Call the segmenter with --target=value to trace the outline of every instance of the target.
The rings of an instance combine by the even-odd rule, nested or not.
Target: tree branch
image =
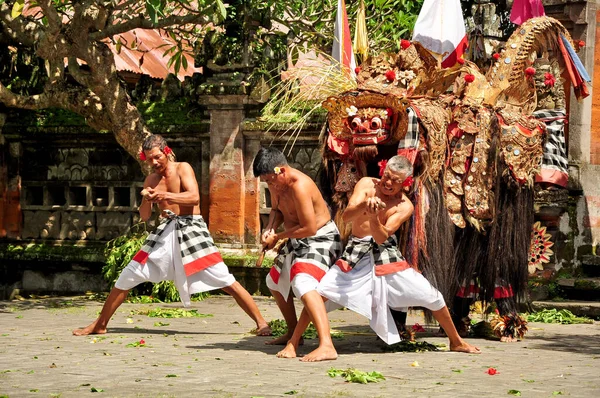
[[[24,96],[16,94],[11,91],[0,82],[0,101],[7,106],[22,109],[35,110],[42,109],[54,106],[53,93],[47,92],[38,95]]]
[[[13,19],[11,16],[11,9],[7,3],[2,3],[0,6],[0,26],[2,26],[5,33],[10,39],[29,47],[32,47],[39,42],[44,33],[43,28],[36,22],[30,19],[20,18]]]
[[[77,57],[72,56],[68,58],[68,71],[71,76],[81,85],[86,87],[90,87],[91,83],[90,78],[90,74],[82,71],[77,61]]]
[[[62,21],[60,16],[56,10],[53,6],[51,0],[39,0],[38,4],[42,11],[48,22],[49,30],[51,34],[55,34],[59,32],[62,26]]]
[[[136,17],[120,24],[107,26],[104,30],[90,34],[88,38],[92,41],[99,41],[137,28],[148,29],[159,29],[169,27],[175,25],[198,24],[209,21],[205,15],[197,14],[192,14],[184,16],[179,16],[173,15],[159,20],[158,23],[154,24],[149,20],[141,16]]]

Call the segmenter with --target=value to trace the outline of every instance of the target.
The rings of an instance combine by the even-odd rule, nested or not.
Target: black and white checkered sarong
[[[398,150],[405,149],[418,149],[419,145],[419,130],[418,117],[417,112],[410,107],[407,108],[408,118],[408,125],[406,134],[403,139],[400,140],[398,144]]]
[[[351,236],[340,259],[345,260],[352,269],[365,255],[367,255],[372,252],[375,266],[405,261],[405,260],[397,246],[398,242],[395,235],[391,235],[383,244],[377,244],[372,238],[368,240]]]
[[[202,217],[198,215],[191,216],[177,216],[169,210],[168,217],[163,218],[157,229],[149,235],[142,247],[132,259],[144,265],[149,255],[162,240],[162,234],[170,223],[176,223],[176,231],[181,254],[182,262],[187,276],[191,275],[218,263],[222,262],[221,256],[208,230],[207,226]]]
[[[565,186],[568,178],[568,162],[564,129],[566,117],[566,109],[555,109],[551,110],[547,109],[533,112],[533,116],[546,123],[548,138],[544,147],[542,163],[541,167],[542,171],[538,181],[555,183]],[[552,172],[557,172],[561,177],[552,176]]]
[[[292,268],[297,262],[309,263],[321,269],[325,273],[337,258],[342,250],[342,244],[338,229],[334,222],[330,220],[327,224],[320,228],[316,235],[310,237],[298,239],[292,238],[287,241],[285,245],[281,248],[275,261],[273,267],[280,273],[287,255],[294,254],[294,259],[292,262]]]

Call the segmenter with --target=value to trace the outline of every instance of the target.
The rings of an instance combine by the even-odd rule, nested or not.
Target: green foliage
[[[544,310],[533,313],[527,315],[527,321],[530,322],[555,323],[566,324],[593,324],[593,320],[586,317],[578,317],[568,310],[564,309],[560,310],[554,309],[544,309]]]
[[[294,64],[297,60],[300,51],[304,52],[308,49],[315,49],[330,54],[334,39],[334,28],[337,0],[292,0],[288,1],[272,0],[238,0],[229,2],[228,15],[222,24],[223,30],[209,32],[202,40],[200,55],[197,58],[198,64],[205,65],[212,60],[218,65],[230,65],[253,66],[252,75],[248,80],[252,86],[261,76],[269,80],[278,76],[280,70],[286,67],[288,54]],[[378,52],[387,51],[398,51],[400,39],[410,37],[423,0],[365,0],[368,39],[370,48]],[[350,31],[354,32],[359,1],[346,2]],[[286,34],[281,30],[282,26],[289,30]]]
[[[137,108],[144,117],[145,121],[150,125],[197,125],[203,123],[202,113],[198,107],[187,98],[170,101],[141,101],[135,104]]]
[[[102,273],[105,278],[113,287],[121,272],[139,250],[142,246],[148,234],[145,223],[140,223],[133,226],[127,233],[116,238],[108,242],[104,251],[105,257],[105,264],[102,269]]]
[[[445,344],[433,344],[423,341],[422,342],[403,340],[397,343],[390,345],[384,347],[384,351],[389,352],[416,352],[439,351],[440,347],[445,347]]]
[[[345,370],[330,368],[327,373],[331,378],[338,376],[345,378],[347,382],[359,383],[363,384],[372,383],[376,383],[386,379],[381,373],[374,371],[370,372],[366,372],[358,370],[354,368],[350,368]]]

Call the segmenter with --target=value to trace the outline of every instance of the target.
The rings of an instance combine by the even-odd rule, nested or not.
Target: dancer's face
[[[153,171],[159,174],[165,171],[168,161],[168,157],[161,151],[159,147],[154,147],[149,150],[145,150],[144,152],[146,156],[146,162],[152,167]]]
[[[281,167],[279,174],[273,173],[265,174],[260,176],[260,181],[262,182],[266,182],[269,187],[272,188],[280,188],[285,182],[285,169]]]
[[[380,180],[380,186],[381,192],[385,195],[392,196],[399,194],[403,189],[402,185],[406,178],[406,174],[399,172],[394,172],[387,167]]]

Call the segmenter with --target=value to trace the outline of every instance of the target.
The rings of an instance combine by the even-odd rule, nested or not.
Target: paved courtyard
[[[101,303],[84,299],[60,298],[0,302],[0,397],[76,397],[87,396],[112,397],[375,397],[500,397],[504,396],[545,397],[559,396],[600,397],[600,323],[581,325],[529,324],[530,332],[523,342],[509,344],[480,339],[468,340],[483,349],[481,356],[448,352],[383,352],[384,344],[369,330],[366,319],[346,310],[337,310],[330,314],[332,330],[343,333],[343,338],[334,340],[339,354],[339,360],[319,363],[303,363],[295,359],[280,359],[275,357],[278,347],[266,346],[267,337],[256,337],[250,334],[253,323],[229,296],[213,296],[203,301],[193,303],[191,308],[210,317],[163,319],[142,315],[150,308],[182,308],[175,304],[125,304],[118,310],[109,326],[109,334],[102,336],[73,337],[70,330],[88,324],[101,308]],[[327,371],[332,367],[339,369],[355,368],[359,370],[380,372],[386,379],[378,383],[360,384],[346,382],[340,377],[329,377]],[[259,307],[267,320],[282,318],[273,299],[257,297]],[[446,339],[420,333],[418,338],[434,344],[447,343]],[[422,315],[417,312],[409,314],[408,324],[424,323]],[[316,346],[316,340],[308,340],[299,353],[306,353]],[[490,366],[498,370],[497,375],[488,375]],[[137,346],[143,338],[145,346]],[[434,327],[425,325],[430,332]]]

